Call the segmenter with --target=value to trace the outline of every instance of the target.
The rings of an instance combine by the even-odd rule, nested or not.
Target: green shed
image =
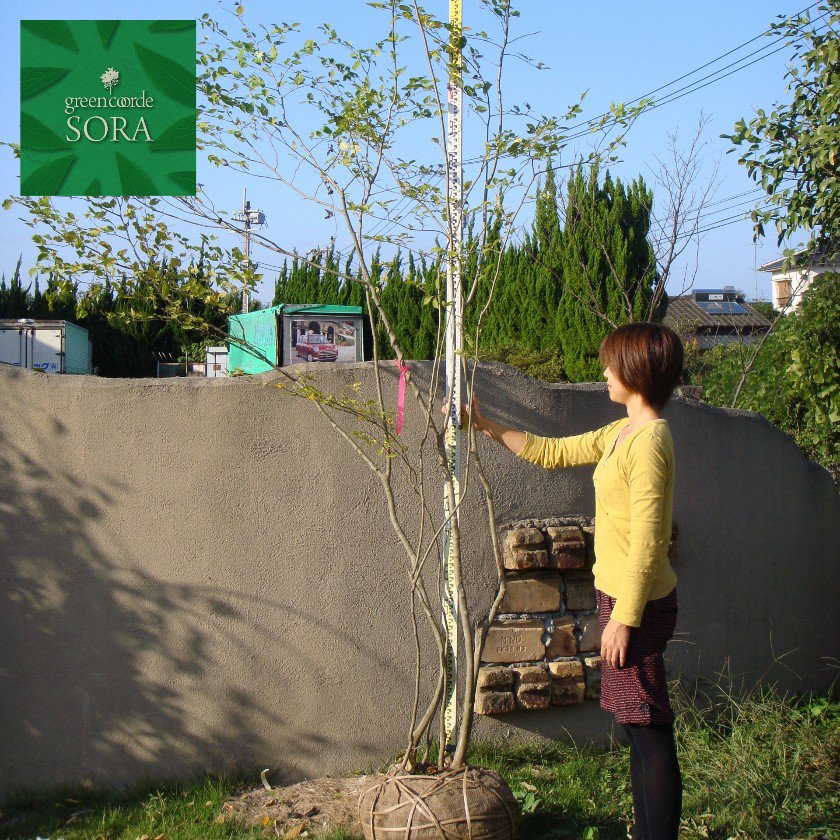
[[[364,361],[372,352],[372,337],[368,319],[359,306],[343,306],[323,304],[280,304],[264,309],[229,317],[229,372],[251,374],[264,372],[280,366],[303,362],[343,362]]]

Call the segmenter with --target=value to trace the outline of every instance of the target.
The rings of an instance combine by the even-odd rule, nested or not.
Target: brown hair
[[[604,368],[609,367],[627,389],[641,395],[647,404],[658,410],[662,409],[680,378],[684,357],[682,344],[678,336],[668,327],[660,323],[638,322],[619,327],[607,336],[602,343],[599,352],[599,361]]]

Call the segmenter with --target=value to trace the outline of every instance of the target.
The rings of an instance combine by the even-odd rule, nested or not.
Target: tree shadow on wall
[[[129,491],[121,480],[84,484],[49,457],[56,444],[75,446],[59,419],[52,418],[48,445],[0,438],[0,637],[5,640],[0,649],[0,771],[6,792],[86,779],[115,784],[214,770],[271,766],[286,780],[304,777],[312,753],[373,753],[378,746],[348,734],[339,744],[322,730],[301,725],[295,704],[313,701],[324,718],[334,710],[335,696],[295,682],[284,684],[278,662],[311,680],[325,679],[324,668],[306,648],[278,632],[291,615],[330,635],[341,650],[360,643],[312,611],[242,593],[162,580],[120,558],[118,550],[102,549],[107,510]],[[265,700],[243,688],[242,671],[266,669]],[[382,670],[394,667],[371,650],[360,650]],[[244,640],[256,629],[266,645],[258,651]],[[226,670],[221,659],[242,667]]]

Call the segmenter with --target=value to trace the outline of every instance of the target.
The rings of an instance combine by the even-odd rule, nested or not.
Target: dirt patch
[[[293,838],[309,836],[341,827],[356,837],[363,837],[358,821],[357,810],[360,794],[376,779],[371,774],[344,778],[325,778],[305,781],[285,787],[269,790],[262,786],[226,801],[217,820],[221,822],[236,822],[249,827],[263,826],[273,835],[289,840]]]

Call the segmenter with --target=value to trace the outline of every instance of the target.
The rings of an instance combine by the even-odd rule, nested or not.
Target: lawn
[[[840,838],[840,703],[823,696],[783,697],[763,687],[742,700],[720,690],[699,697],[696,688],[690,696],[676,684],[671,685],[678,718],[677,739],[684,784],[683,826],[681,836],[711,838]],[[258,772],[235,776],[209,777],[189,783],[151,785],[118,794],[90,790],[35,792],[6,803],[0,821],[0,837],[4,840],[59,840],[224,840],[278,836],[271,826],[248,830],[226,819],[225,800],[260,784]],[[519,835],[522,840],[545,840],[625,838],[632,813],[628,765],[628,748],[616,743],[604,751],[557,742],[504,747],[485,742],[474,744],[469,761],[499,770],[509,783],[524,809]],[[303,831],[300,836],[320,840],[353,840],[353,835],[340,831],[316,835]]]

